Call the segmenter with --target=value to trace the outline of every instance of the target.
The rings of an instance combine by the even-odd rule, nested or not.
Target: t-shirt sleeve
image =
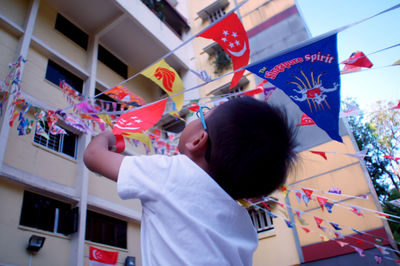
[[[155,198],[158,194],[162,192],[167,181],[169,172],[172,162],[172,157],[160,155],[154,155],[146,156],[128,156],[124,157],[119,170],[117,186],[119,196],[123,199],[128,199],[137,198],[143,200],[150,200]]]

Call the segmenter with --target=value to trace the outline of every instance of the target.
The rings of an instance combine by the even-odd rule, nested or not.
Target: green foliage
[[[368,171],[379,198],[381,202],[385,202],[389,196],[389,189],[390,185],[399,191],[399,177],[393,169],[392,162],[383,156],[388,155],[394,156],[398,151],[398,144],[400,127],[399,113],[393,110],[389,110],[388,106],[394,106],[390,102],[387,107],[378,101],[376,109],[367,117],[362,116],[351,117],[347,120],[350,126],[354,137],[360,150],[368,149],[368,153],[364,160]],[[357,105],[353,100],[346,100],[343,105]]]
[[[214,73],[217,74],[221,74],[224,70],[229,69],[232,67],[231,64],[231,59],[227,53],[218,45],[218,46],[215,57],[216,58],[214,62],[213,60],[213,64],[215,65],[215,69]]]

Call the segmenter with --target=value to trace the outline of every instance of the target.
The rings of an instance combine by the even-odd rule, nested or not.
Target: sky
[[[338,50],[339,62],[341,62],[349,57],[351,53],[358,50],[364,52],[374,65],[371,69],[355,73],[341,75],[341,95],[342,99],[349,97],[354,98],[362,110],[368,111],[377,100],[391,101],[397,104],[400,99],[400,66],[391,66],[395,61],[400,60],[400,46],[373,54],[370,54],[380,50],[400,43],[400,8],[398,8],[364,22],[338,33]],[[387,0],[296,0],[297,5],[313,38],[317,36],[335,29],[352,23],[376,14],[400,3],[400,1]],[[340,69],[344,66],[340,64]]]

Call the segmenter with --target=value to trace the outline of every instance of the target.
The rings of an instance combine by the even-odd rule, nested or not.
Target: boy
[[[205,115],[200,107],[199,119],[193,121],[186,126],[180,137],[178,149],[181,154],[171,157],[159,155],[145,156],[125,156],[108,151],[115,143],[115,138],[111,132],[104,132],[94,138],[85,151],[84,161],[89,169],[116,181],[120,197],[124,199],[139,198],[142,203],[141,240],[143,265],[251,265],[253,253],[257,246],[257,235],[245,208],[241,207],[235,200],[269,194],[284,183],[288,169],[293,161],[294,135],[288,124],[286,115],[278,109],[249,97],[234,99],[216,107]]]

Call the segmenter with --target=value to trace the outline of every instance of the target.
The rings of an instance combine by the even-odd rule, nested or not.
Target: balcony
[[[155,15],[161,20],[174,32],[181,38],[184,32],[186,32],[190,28],[185,17],[182,16],[174,7],[169,0],[140,0],[151,10],[152,10]]]

